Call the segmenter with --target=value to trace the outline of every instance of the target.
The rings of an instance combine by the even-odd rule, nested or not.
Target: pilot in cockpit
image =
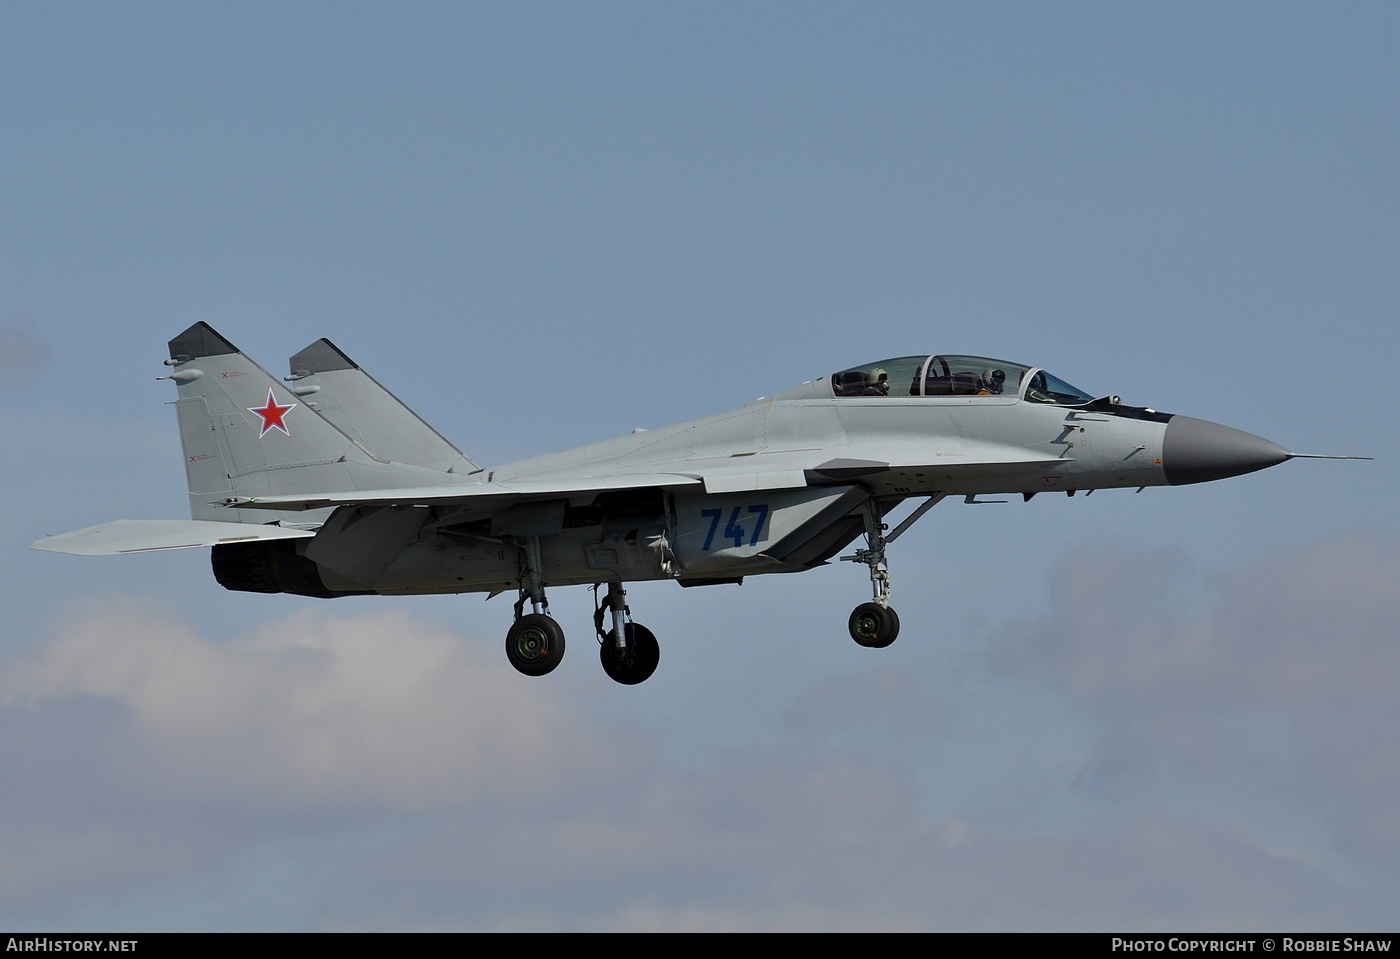
[[[862,395],[871,396],[889,396],[889,382],[887,370],[877,367],[870,371],[865,388]]]
[[[1003,394],[1006,377],[1005,371],[999,368],[988,370],[982,378],[984,386],[982,392],[994,395],[999,395]]]

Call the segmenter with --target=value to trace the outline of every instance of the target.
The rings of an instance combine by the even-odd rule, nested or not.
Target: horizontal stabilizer
[[[277,539],[308,538],[314,535],[313,531],[276,526],[193,520],[118,520],[88,528],[44,538],[30,545],[34,549],[80,555],[109,555],[138,552],[208,547],[222,544]]]

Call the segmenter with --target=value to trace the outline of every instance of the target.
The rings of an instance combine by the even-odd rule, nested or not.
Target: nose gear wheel
[[[851,637],[860,645],[872,648],[884,648],[893,643],[898,636],[900,623],[897,613],[892,607],[882,606],[873,601],[859,605],[851,614],[848,625]]]

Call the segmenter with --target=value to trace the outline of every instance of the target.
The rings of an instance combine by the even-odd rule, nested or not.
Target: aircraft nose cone
[[[1163,467],[1167,481],[1172,485],[1182,485],[1216,480],[1268,468],[1283,462],[1291,456],[1287,450],[1264,438],[1216,423],[1175,414],[1168,423],[1163,439]]]

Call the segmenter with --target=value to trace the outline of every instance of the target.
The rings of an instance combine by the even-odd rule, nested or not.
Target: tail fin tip
[[[332,343],[329,339],[320,338],[290,358],[289,364],[292,377],[299,378],[317,373],[338,370],[352,370],[361,368],[352,359]]]
[[[198,321],[168,342],[171,360],[175,362],[183,362],[199,357],[235,354],[240,351],[234,345],[203,321]]]

